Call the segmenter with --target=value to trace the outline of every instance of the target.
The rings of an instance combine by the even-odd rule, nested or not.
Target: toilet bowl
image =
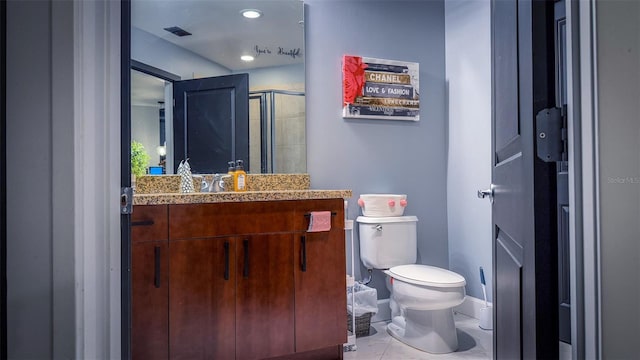
[[[444,269],[431,266],[410,264],[397,266],[385,271],[388,276],[391,293],[390,305],[392,314],[392,322],[387,326],[387,330],[392,336],[400,341],[420,350],[436,354],[455,352],[458,348],[458,342],[452,308],[461,304],[465,297],[465,279],[460,275]]]
[[[454,272],[433,266],[414,264],[417,256],[416,226],[417,218],[413,216],[385,217],[372,217],[360,216],[356,220],[359,224],[360,248],[361,260],[367,268],[384,270],[387,277],[387,286],[391,293],[390,303],[392,320],[386,327],[391,336],[406,344],[423,351],[440,354],[454,352],[459,348],[452,308],[464,302],[466,281],[462,276]]]

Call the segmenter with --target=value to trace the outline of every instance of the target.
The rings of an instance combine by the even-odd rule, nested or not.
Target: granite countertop
[[[246,191],[262,191],[285,190],[306,190],[310,188],[310,176],[307,174],[246,174]],[[137,179],[135,184],[137,194],[170,193],[179,193],[181,179],[180,175],[162,175],[160,176],[143,176]],[[211,182],[213,178],[213,174],[194,174],[193,179],[194,189],[199,193],[202,181]],[[225,187],[231,190],[233,186],[231,180]]]
[[[227,191],[219,192],[198,192],[202,179],[209,183],[213,178],[212,173],[203,175],[195,175],[193,179],[196,192],[192,193],[180,193],[180,175],[144,176],[136,181],[136,191],[133,197],[133,205],[182,204],[254,201],[300,200],[340,198],[348,199],[352,197],[352,190],[310,190],[310,178],[308,174],[247,174],[247,192],[240,192]]]
[[[252,201],[298,200],[319,199],[342,198],[347,199],[352,197],[352,190],[272,190],[270,191],[225,192],[212,193],[206,192],[184,193],[166,193],[136,194],[133,198],[133,205],[183,204],[229,202]]]

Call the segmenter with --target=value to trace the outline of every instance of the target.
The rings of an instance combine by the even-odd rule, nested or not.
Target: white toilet
[[[392,294],[390,301],[392,320],[387,327],[387,331],[398,340],[420,350],[432,353],[449,353],[458,350],[458,342],[452,308],[464,302],[466,281],[463,276],[448,270],[431,266],[415,264],[417,254],[416,231],[417,216],[372,217],[360,216],[356,220],[359,224],[360,256],[363,263],[368,269],[383,269],[387,276],[387,285]]]

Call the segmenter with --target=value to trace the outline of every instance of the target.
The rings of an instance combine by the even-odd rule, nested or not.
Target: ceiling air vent
[[[192,35],[192,34],[181,28],[177,26],[172,26],[174,27],[168,27],[163,29],[175,35],[180,37]]]

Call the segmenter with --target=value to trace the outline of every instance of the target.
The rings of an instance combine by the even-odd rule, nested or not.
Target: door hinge
[[[563,132],[563,128],[564,122],[562,109],[558,108],[548,108],[540,111],[536,116],[536,145],[538,158],[545,162],[554,162],[563,160],[564,144],[564,139],[566,136]]]
[[[565,167],[568,172],[568,147],[569,143],[568,136],[568,115],[567,106],[566,104],[562,106],[562,112],[561,112],[563,120],[563,126],[562,130],[563,138],[562,136],[563,148],[562,159],[563,163],[563,167]]]
[[[133,191],[131,187],[121,187],[120,202],[121,215],[127,215],[132,213],[132,209]]]

